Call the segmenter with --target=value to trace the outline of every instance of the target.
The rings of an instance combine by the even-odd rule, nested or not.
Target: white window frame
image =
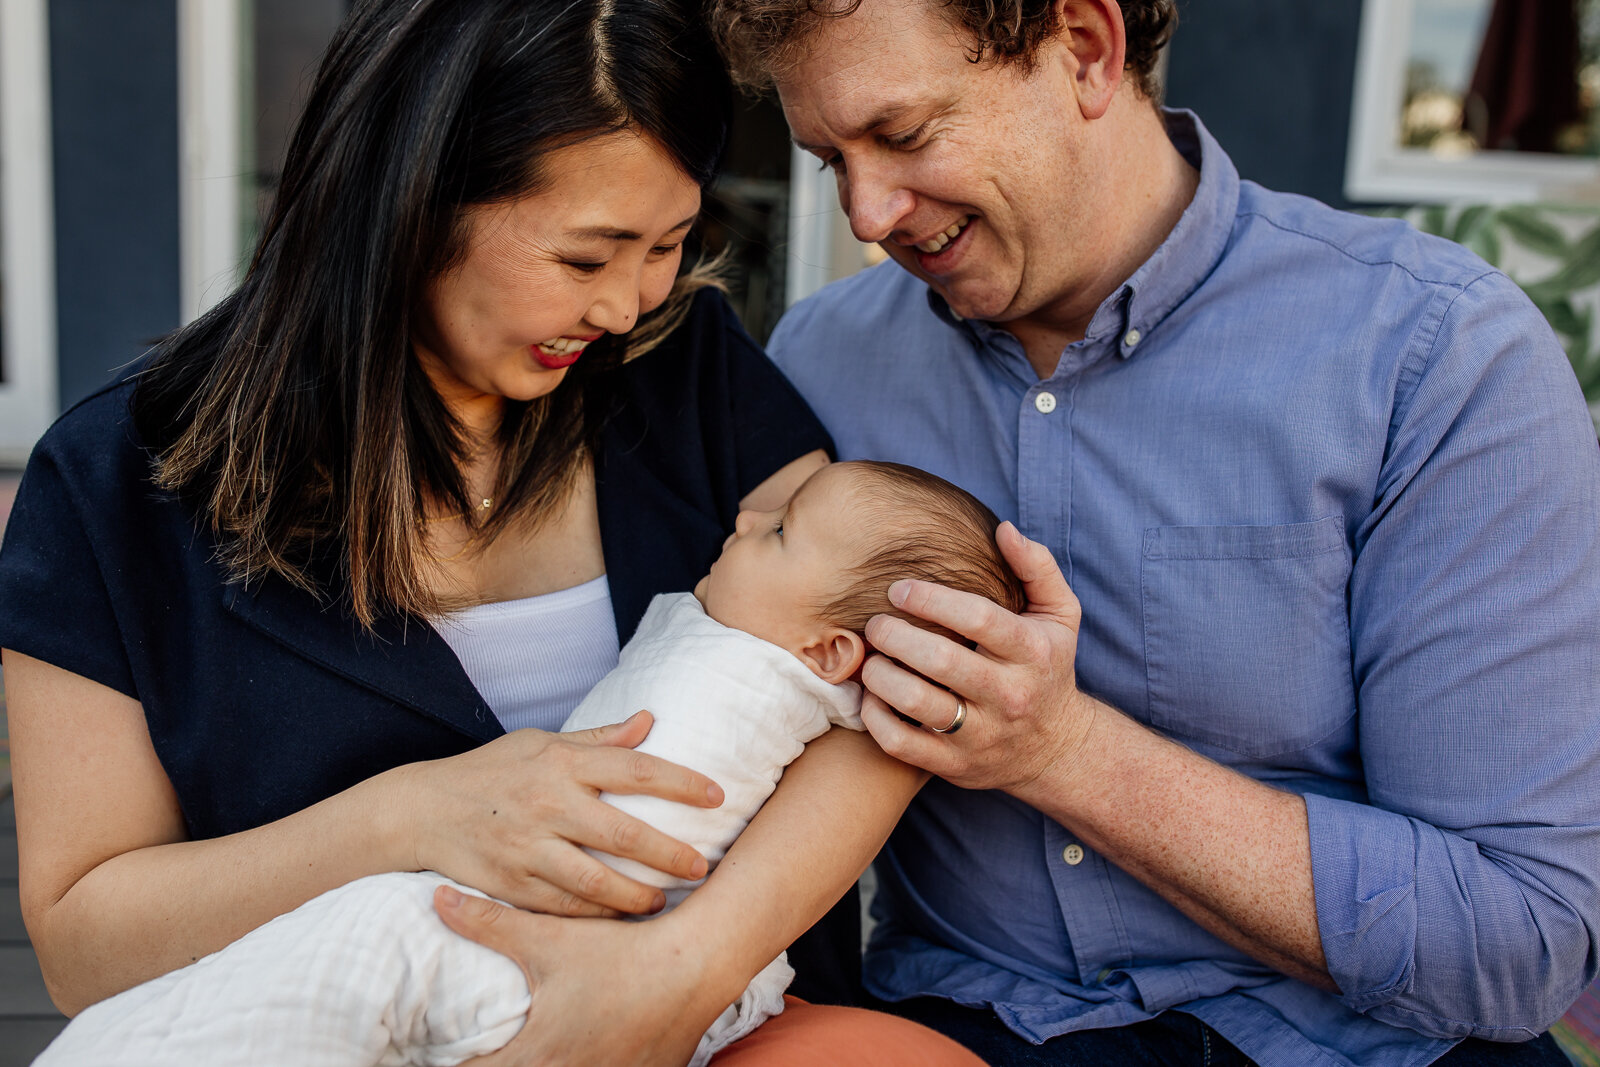
[[[4,341],[7,380],[0,383],[0,466],[21,466],[35,442],[58,413],[58,392],[49,61],[46,0],[0,0],[0,187],[0,270],[5,280]]]
[[[242,259],[241,211],[244,170],[242,115],[243,34],[248,12],[244,0],[178,0],[180,163],[180,310],[183,322],[190,322],[230,292],[237,283]]]
[[[883,258],[877,246],[864,246],[853,237],[849,220],[840,207],[836,181],[832,172],[818,167],[816,157],[792,146],[789,191],[789,223],[785,281],[786,306],[790,306],[831,282],[846,277]]]
[[[1400,147],[1399,136],[1405,73],[1414,18],[1414,0],[1364,0],[1355,76],[1355,89],[1348,147],[1345,195],[1354,202],[1444,203],[1467,200],[1496,203],[1545,201],[1586,202],[1600,201],[1600,160],[1567,158],[1541,154],[1485,151],[1460,158],[1443,158],[1425,150]]]

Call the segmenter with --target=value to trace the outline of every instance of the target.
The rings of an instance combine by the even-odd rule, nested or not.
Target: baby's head
[[[984,596],[1017,613],[1026,607],[1022,587],[1000,554],[994,536],[999,520],[971,494],[932,474],[896,463],[847,462],[828,465],[805,482],[785,506],[771,512],[742,512],[716,563],[694,591],[713,619],[787,648],[826,681],[839,682],[854,674],[868,649],[861,631],[874,614],[896,615],[932,631],[950,633],[892,607],[887,588],[899,579],[916,578]]]

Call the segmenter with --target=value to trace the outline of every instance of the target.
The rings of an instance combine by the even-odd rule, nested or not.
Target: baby
[[[899,614],[886,599],[890,583],[910,576],[977,593],[1019,612],[1026,598],[993,542],[997,518],[972,496],[933,475],[897,464],[854,462],[829,465],[813,476],[777,512],[742,512],[719,558],[693,592],[655,597],[618,663],[572,713],[562,730],[580,730],[619,721],[643,707],[656,719],[640,749],[705,773],[722,785],[725,801],[718,809],[694,808],[651,797],[603,795],[604,799],[696,848],[713,868],[774,788],[785,766],[832,724],[861,730],[856,675],[868,649],[860,631],[874,614]],[[425,872],[370,876],[324,894],[196,963],[90,1007],[65,1029],[34,1066],[287,1063],[336,1067],[402,1064],[451,1065],[501,1048],[519,1031],[531,1002],[524,975],[508,958],[448,931],[432,910],[433,890],[450,880]],[[699,1065],[776,1013],[793,973],[782,955],[759,974],[703,1037],[691,1063]],[[671,909],[695,886],[635,863],[600,855],[623,874],[662,888]]]

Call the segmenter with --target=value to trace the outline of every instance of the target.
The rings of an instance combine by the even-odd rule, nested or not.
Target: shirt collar
[[[1192,110],[1162,109],[1169,137],[1182,156],[1200,171],[1200,180],[1193,198],[1169,236],[1137,270],[1103,302],[1091,320],[1085,339],[1092,342],[1118,336],[1117,351],[1124,359],[1134,354],[1143,340],[1202,283],[1222,257],[1233,228],[1239,200],[1240,176],[1229,158]],[[987,323],[969,322],[956,315],[930,286],[927,291],[930,308],[945,322],[985,337],[1000,329]]]
[[[1152,255],[1103,303],[1092,320],[1085,339],[1096,339],[1116,331],[1121,333],[1118,352],[1127,359],[1147,336],[1202,283],[1220,261],[1232,233],[1238,206],[1240,186],[1238,171],[1192,110],[1163,109],[1168,135],[1178,152],[1201,173],[1195,194],[1174,229]]]

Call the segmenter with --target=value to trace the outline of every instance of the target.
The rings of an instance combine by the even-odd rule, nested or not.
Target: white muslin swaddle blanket
[[[374,875],[330,891],[191,965],[105,1000],[79,1014],[35,1062],[34,1067],[151,1067],[181,1064],[364,1067],[412,1064],[443,1067],[502,1048],[520,1029],[531,1002],[525,978],[508,958],[452,933],[432,911],[433,890],[451,881],[433,873]],[[650,710],[656,721],[640,750],[700,771],[719,783],[727,796],[719,809],[700,809],[648,797],[604,795],[604,799],[698,849],[714,867],[808,742],[836,724],[860,730],[858,686],[823,682],[786,650],[711,620],[691,593],[656,596],[618,663],[572,713],[562,730],[580,730],[621,721],[640,709]],[[782,1009],[782,993],[794,975],[781,955],[726,1009],[702,1039],[691,1062],[696,1067]],[[664,890],[669,911],[696,886],[630,862],[596,853],[619,871]]]

